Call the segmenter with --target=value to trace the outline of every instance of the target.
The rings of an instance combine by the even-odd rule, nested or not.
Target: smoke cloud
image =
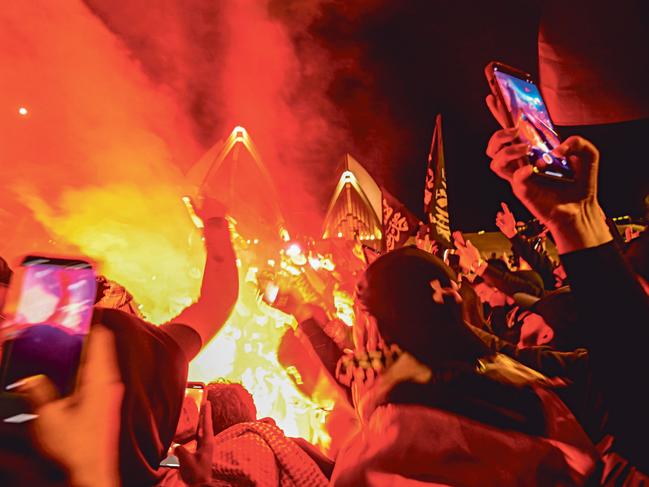
[[[201,152],[192,135],[189,121],[162,87],[154,87],[125,48],[83,4],[75,1],[51,2],[13,2],[0,13],[0,42],[4,47],[3,72],[0,78],[1,119],[0,128],[2,135],[0,181],[3,196],[2,253],[9,258],[27,252],[82,253],[98,261],[101,270],[133,291],[149,317],[157,322],[163,320],[197,294],[201,276],[189,277],[191,270],[200,268],[202,254],[199,245],[188,245],[193,228],[180,201],[183,179],[173,161],[194,160]],[[156,294],[168,299],[156,301]]]
[[[0,80],[0,99],[2,103],[0,173],[3,195],[0,252],[9,257],[32,250],[84,253],[100,262],[102,271],[131,289],[152,318],[159,321],[172,315],[172,310],[155,303],[165,297],[177,307],[196,296],[203,253],[179,198],[188,191],[185,176],[204,151],[227,136],[236,124],[246,127],[275,182],[291,233],[319,234],[327,198],[332,191],[342,155],[352,147],[344,117],[331,102],[328,91],[340,65],[309,31],[325,9],[340,4],[334,1],[293,2],[260,0],[206,1],[161,0],[152,4],[143,0],[69,0],[54,3],[38,0],[14,3],[0,13],[0,40],[4,47],[3,74]],[[253,172],[239,176],[234,183],[244,195],[258,175]],[[361,15],[362,7],[341,9],[348,19]],[[19,113],[20,106],[29,110],[26,116]]]

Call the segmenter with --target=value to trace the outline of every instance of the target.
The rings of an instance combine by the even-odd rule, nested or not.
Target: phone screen
[[[180,444],[184,444],[191,452],[195,446],[187,443],[194,439],[198,431],[199,419],[205,391],[205,387],[204,383],[198,382],[188,382],[179,420],[172,444],[169,449],[165,458],[160,462],[160,466],[175,468],[179,468],[179,462],[174,453],[175,447]]]
[[[514,126],[518,126],[520,130],[520,137],[532,146],[528,156],[531,164],[535,165],[536,171],[557,179],[574,180],[574,174],[566,159],[554,156],[551,151],[560,144],[560,139],[555,130],[540,92],[531,79],[524,79],[500,70],[495,66],[494,75],[505,103],[511,115]]]
[[[61,395],[68,395],[74,390],[84,342],[90,328],[97,285],[95,273],[90,263],[80,260],[59,259],[35,256],[28,256],[22,262],[19,274],[12,282],[9,292],[9,304],[2,326],[2,333],[5,338],[2,347],[2,389],[9,390],[20,379],[43,373],[51,380]]]
[[[200,412],[202,404],[204,393],[204,387],[205,387],[203,383],[194,383],[190,382],[187,386],[185,392],[185,396],[193,400],[196,406],[196,411]],[[198,421],[196,421],[196,426],[195,430],[197,430],[198,425]]]

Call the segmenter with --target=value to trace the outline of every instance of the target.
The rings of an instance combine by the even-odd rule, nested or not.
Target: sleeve
[[[643,449],[636,446],[645,444],[649,435],[649,422],[646,415],[649,410],[649,391],[640,381],[638,374],[644,375],[646,368],[646,356],[649,343],[649,300],[634,274],[615,247],[613,242],[599,246],[573,252],[560,256],[565,267],[581,318],[581,336],[590,353],[590,362],[594,376],[603,389],[609,413],[610,433],[617,437],[620,451],[645,471],[649,471],[649,458],[640,454]]]
[[[556,288],[554,272],[554,265],[551,259],[545,254],[536,251],[528,241],[521,234],[517,234],[510,239],[513,251],[526,261],[534,271],[540,275],[544,283],[545,289],[550,290]]]
[[[575,380],[581,380],[587,369],[588,352],[584,349],[580,349],[570,352],[560,352],[547,347],[532,347],[518,350],[515,345],[503,340],[496,336],[472,326],[471,329],[493,353],[502,353],[539,372],[549,377],[560,377]]]
[[[197,355],[201,348],[202,344],[201,337],[192,327],[177,323],[167,323],[160,326],[159,328],[167,333],[177,344],[186,356],[188,363]]]
[[[338,361],[343,354],[341,350],[336,344],[331,337],[326,334],[322,327],[316,319],[310,318],[299,323],[299,327],[311,344],[326,370],[334,377]]]
[[[522,279],[508,271],[503,271],[491,265],[488,265],[481,277],[483,278],[486,283],[498,289],[509,296],[512,296],[516,293],[520,293],[520,292],[536,296],[541,296],[544,291],[537,286],[527,281]]]

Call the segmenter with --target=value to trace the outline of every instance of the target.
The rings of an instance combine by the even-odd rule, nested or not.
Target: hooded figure
[[[358,289],[359,306],[375,324],[387,349],[398,350],[398,358],[385,362],[384,367],[358,400],[357,407],[364,427],[341,449],[331,481],[336,486],[427,485],[583,485],[594,470],[596,456],[593,446],[569,410],[551,390],[549,382],[544,376],[504,356],[492,355],[462,320],[461,299],[451,270],[435,256],[411,247],[406,247],[384,255],[369,266]]]

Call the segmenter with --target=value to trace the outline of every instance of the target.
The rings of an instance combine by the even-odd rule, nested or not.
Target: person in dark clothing
[[[521,292],[536,296],[541,296],[544,290],[542,279],[534,271],[523,271],[511,272],[503,262],[495,259],[483,260],[477,248],[469,241],[465,241],[460,232],[454,232],[454,237],[455,245],[460,256],[460,265],[467,276],[479,276],[488,284],[497,288],[505,294],[511,297],[517,292]]]
[[[166,455],[176,429],[183,400],[189,362],[223,325],[233,307],[238,295],[238,275],[228,227],[223,217],[223,208],[214,201],[206,200],[200,215],[205,223],[204,233],[207,256],[200,297],[197,302],[187,308],[176,318],[158,327],[137,317],[115,309],[95,308],[92,324],[100,324],[111,332],[114,337],[117,360],[124,391],[120,414],[119,453],[119,475],[121,484],[125,486],[155,485],[159,477],[158,465]]]
[[[157,327],[118,310],[96,309],[97,320],[114,333],[119,365],[125,387],[122,409],[122,427],[120,435],[120,474],[123,485],[153,485],[158,477],[158,465],[166,455],[175,431],[182,406],[189,362],[223,325],[234,305],[238,292],[238,280],[234,254],[227,225],[222,216],[222,209],[213,202],[208,202],[201,213],[204,220],[207,257],[200,299],[169,323]]]
[[[339,454],[332,478],[332,485],[374,485],[379,472],[399,478],[416,479],[423,484],[480,485],[480,477],[485,474],[493,482],[504,486],[512,481],[497,473],[512,469],[522,472],[516,481],[531,485],[544,483],[546,475],[580,485],[592,474],[595,465],[594,449],[564,404],[549,390],[543,376],[491,352],[462,321],[461,299],[452,271],[434,256],[415,248],[405,247],[382,256],[369,266],[357,291],[359,306],[376,325],[384,343],[400,351],[397,358],[379,373],[379,378],[366,388],[357,405],[365,427]],[[552,429],[560,423],[556,414],[560,414],[570,425],[571,433],[565,436]],[[577,453],[577,461],[568,466],[563,448],[569,444]],[[497,455],[507,459],[508,469],[498,465]],[[519,439],[511,451],[505,437]],[[407,462],[393,462],[396,453]],[[557,450],[546,449],[548,444],[557,445]],[[525,452],[516,452],[524,444]],[[459,431],[449,426],[459,425]]]
[[[649,457],[646,453],[646,443],[649,436],[649,393],[638,382],[637,372],[646,369],[644,357],[649,340],[649,299],[632,271],[616,247],[597,199],[597,182],[599,154],[596,148],[583,138],[571,136],[553,151],[558,156],[566,158],[575,171],[575,181],[569,185],[551,184],[534,174],[526,160],[527,146],[519,143],[516,128],[498,130],[489,141],[487,153],[492,158],[491,167],[495,173],[510,183],[514,193],[536,218],[545,224],[554,237],[560,257],[570,282],[581,324],[581,339],[588,350],[593,375],[602,388],[605,406],[608,412],[608,432],[613,440],[602,448],[606,465],[603,481],[609,481],[616,475],[623,475],[616,482],[649,480]],[[495,117],[505,126],[502,111],[494,97],[488,96],[487,103]]]

